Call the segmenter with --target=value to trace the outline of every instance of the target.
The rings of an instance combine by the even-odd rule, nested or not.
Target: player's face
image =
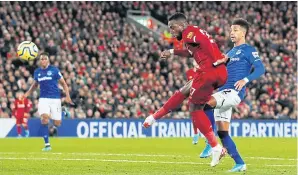
[[[245,37],[245,29],[244,29],[239,25],[232,25],[230,31],[230,38],[233,43],[235,43],[239,41],[240,40]]]
[[[20,92],[18,94],[17,92],[17,97],[20,101],[22,97],[23,97],[24,93]]]
[[[171,35],[175,38],[180,41],[182,39],[182,35],[183,27],[182,23],[178,21],[173,20],[168,22],[168,26],[170,30]]]
[[[41,55],[40,58],[40,66],[44,68],[46,68],[47,67],[49,63],[49,59],[48,56],[44,55]]]

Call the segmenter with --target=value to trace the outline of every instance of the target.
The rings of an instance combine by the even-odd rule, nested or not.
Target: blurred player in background
[[[168,100],[164,106],[155,113],[147,117],[144,123],[144,127],[149,127],[158,119],[159,119],[174,109],[183,102],[185,98],[189,97],[189,107],[194,125],[205,136],[212,148],[212,160],[210,165],[213,167],[217,165],[222,156],[224,156],[226,150],[218,142],[213,130],[210,121],[204,111],[211,109],[210,105],[207,103],[210,99],[214,89],[224,85],[227,79],[227,72],[226,67],[222,64],[216,67],[213,66],[213,63],[224,57],[218,48],[217,45],[207,32],[196,26],[189,25],[184,14],[180,13],[177,13],[169,18],[168,26],[172,35],[179,40],[183,40],[186,48],[185,50],[173,50],[173,49],[162,52],[161,57],[165,58],[169,57],[173,54],[185,57],[193,57],[198,64],[199,69],[197,71],[194,78],[178,91]]]
[[[29,137],[29,131],[27,121],[28,123],[29,112],[32,106],[32,103],[26,98],[22,98],[24,94],[22,91],[20,91],[16,93],[17,98],[14,102],[14,108],[12,112],[13,115],[15,116],[16,120],[17,129],[18,137],[21,137],[21,126],[23,126],[25,130],[25,137]]]
[[[236,148],[236,146],[234,142],[231,138],[229,134],[229,130],[232,113],[232,108],[240,103],[244,99],[247,82],[248,83],[259,78],[259,77],[265,73],[265,69],[263,64],[256,49],[253,47],[247,44],[245,38],[248,32],[249,28],[249,24],[246,20],[242,19],[235,19],[232,23],[230,32],[230,36],[231,40],[234,44],[234,46],[227,54],[230,60],[226,63],[227,65],[228,75],[228,79],[225,85],[219,88],[219,92],[215,93],[213,96],[213,107],[215,104],[214,114],[218,132],[218,135],[224,147],[227,148],[229,154],[234,160],[236,164],[230,171],[233,172],[246,171],[246,165],[242,159]],[[220,59],[215,65],[216,66],[222,63]],[[251,74],[252,67],[254,67],[254,70]]]
[[[24,98],[27,98],[40,84],[40,94],[38,106],[38,112],[41,117],[42,129],[42,134],[45,142],[45,146],[41,151],[50,151],[51,147],[49,141],[49,130],[48,128],[49,120],[52,119],[56,127],[60,126],[61,124],[62,113],[61,108],[61,94],[58,85],[59,82],[62,86],[66,95],[65,101],[68,103],[72,103],[70,96],[68,87],[65,81],[58,68],[54,66],[50,65],[49,58],[49,53],[41,53],[39,60],[40,68],[37,68],[34,72],[34,81],[29,90],[25,93]]]

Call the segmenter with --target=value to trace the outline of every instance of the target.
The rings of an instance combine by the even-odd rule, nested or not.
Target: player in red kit
[[[149,127],[158,119],[159,119],[174,109],[183,102],[185,98],[189,97],[189,108],[194,124],[207,139],[212,148],[212,160],[210,165],[213,167],[217,165],[221,157],[225,155],[226,151],[218,142],[212,128],[210,121],[204,111],[213,107],[214,107],[212,96],[213,91],[223,85],[227,80],[227,71],[225,65],[213,66],[213,63],[224,58],[224,55],[222,54],[214,41],[207,32],[196,26],[189,25],[184,14],[180,13],[177,13],[169,18],[168,25],[173,36],[179,40],[183,40],[186,48],[185,50],[172,50],[164,51],[161,55],[162,58],[166,58],[174,54],[185,57],[193,57],[198,65],[198,69],[195,76],[192,81],[189,81],[166,102],[163,107],[159,109],[156,113],[147,117],[144,123],[144,127]]]
[[[23,92],[18,92],[17,94],[17,98],[14,103],[13,115],[15,116],[16,120],[17,129],[18,137],[21,137],[21,125],[24,127],[25,131],[25,137],[29,137],[29,132],[27,122],[28,122],[29,112],[32,106],[32,103],[26,98],[22,98],[24,94]]]

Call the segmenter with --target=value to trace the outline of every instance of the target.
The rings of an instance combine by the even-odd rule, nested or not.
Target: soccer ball
[[[34,43],[30,41],[25,41],[23,42],[18,46],[17,50],[17,54],[20,59],[27,61],[34,60],[38,55],[38,49],[35,43]]]

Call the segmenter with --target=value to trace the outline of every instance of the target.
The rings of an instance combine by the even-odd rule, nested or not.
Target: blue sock
[[[209,110],[204,110],[205,113],[208,117],[211,123],[212,127],[213,130],[216,135],[216,128],[214,116],[214,110],[212,109],[207,109]]]
[[[49,139],[49,133],[48,124],[42,124],[42,135],[44,139],[45,145],[46,146],[50,146]]]
[[[236,146],[234,142],[230,136],[229,135],[228,131],[218,131],[218,134],[224,147],[228,149],[227,150],[229,154],[234,160],[236,164],[244,164],[244,162],[241,157],[237,150]]]

